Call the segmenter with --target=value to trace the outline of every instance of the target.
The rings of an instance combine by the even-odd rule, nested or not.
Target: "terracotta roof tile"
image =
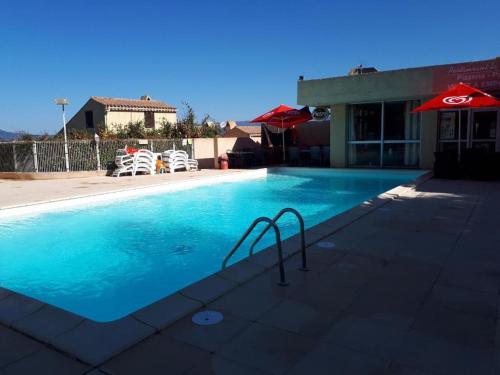
[[[261,127],[260,125],[258,126],[237,126],[237,129],[239,129],[249,134],[261,134]]]
[[[155,111],[175,112],[176,108],[164,102],[156,100],[127,99],[122,98],[118,98],[100,97],[93,96],[90,98],[97,102],[106,106],[108,110],[137,110],[141,111],[148,110]]]

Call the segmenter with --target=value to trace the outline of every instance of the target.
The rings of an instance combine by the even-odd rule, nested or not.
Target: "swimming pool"
[[[31,297],[99,322],[116,320],[133,312],[219,270],[223,258],[253,220],[260,216],[273,216],[284,207],[294,207],[304,216],[306,227],[311,227],[370,198],[421,175],[422,171],[341,170],[326,169],[270,169],[266,178],[207,186],[169,193],[133,198],[103,205],[57,212],[51,212],[15,220],[0,221],[0,286]],[[280,222],[283,239],[298,232],[296,218],[286,214]],[[261,248],[272,244],[272,232],[263,238]],[[234,262],[247,254],[242,248]]]

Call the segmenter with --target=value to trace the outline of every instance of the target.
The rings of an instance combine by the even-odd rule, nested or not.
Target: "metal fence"
[[[132,139],[122,140],[68,140],[69,171],[82,171],[113,170],[115,166],[114,162],[117,149],[128,147],[148,149],[154,152],[162,152],[169,149],[184,150],[193,158],[193,143],[180,139],[152,139],[146,140]],[[37,141],[35,142],[0,142],[0,172],[66,172],[64,141]]]

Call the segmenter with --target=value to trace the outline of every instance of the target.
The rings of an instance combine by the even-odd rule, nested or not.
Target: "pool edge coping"
[[[204,307],[228,293],[276,266],[278,262],[273,245],[251,256],[235,263],[226,268],[193,283],[175,292],[122,318],[106,323],[96,322],[27,296],[0,287],[0,323],[49,347],[57,350],[88,365],[96,367],[100,365],[143,340],[171,325],[195,311]],[[409,182],[384,192],[353,207],[306,230],[306,249],[395,199],[407,196],[415,197],[416,187],[433,177],[432,171],[424,171],[421,175]],[[301,251],[297,239],[299,235],[295,235],[283,241],[284,258],[287,260]]]

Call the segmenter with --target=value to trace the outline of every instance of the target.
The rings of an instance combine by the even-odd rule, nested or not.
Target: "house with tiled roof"
[[[113,131],[120,127],[124,127],[131,123],[135,123],[141,121],[146,129],[157,129],[165,122],[176,123],[176,107],[168,104],[162,101],[152,99],[148,96],[143,96],[139,99],[129,99],[92,96],[67,124],[67,130],[75,129],[86,130],[93,133],[98,128],[103,128],[109,131]]]
[[[228,120],[224,129],[224,133],[223,137],[250,138],[256,142],[261,143],[262,129],[261,125],[256,125],[252,124],[250,125],[246,122],[239,122]]]

